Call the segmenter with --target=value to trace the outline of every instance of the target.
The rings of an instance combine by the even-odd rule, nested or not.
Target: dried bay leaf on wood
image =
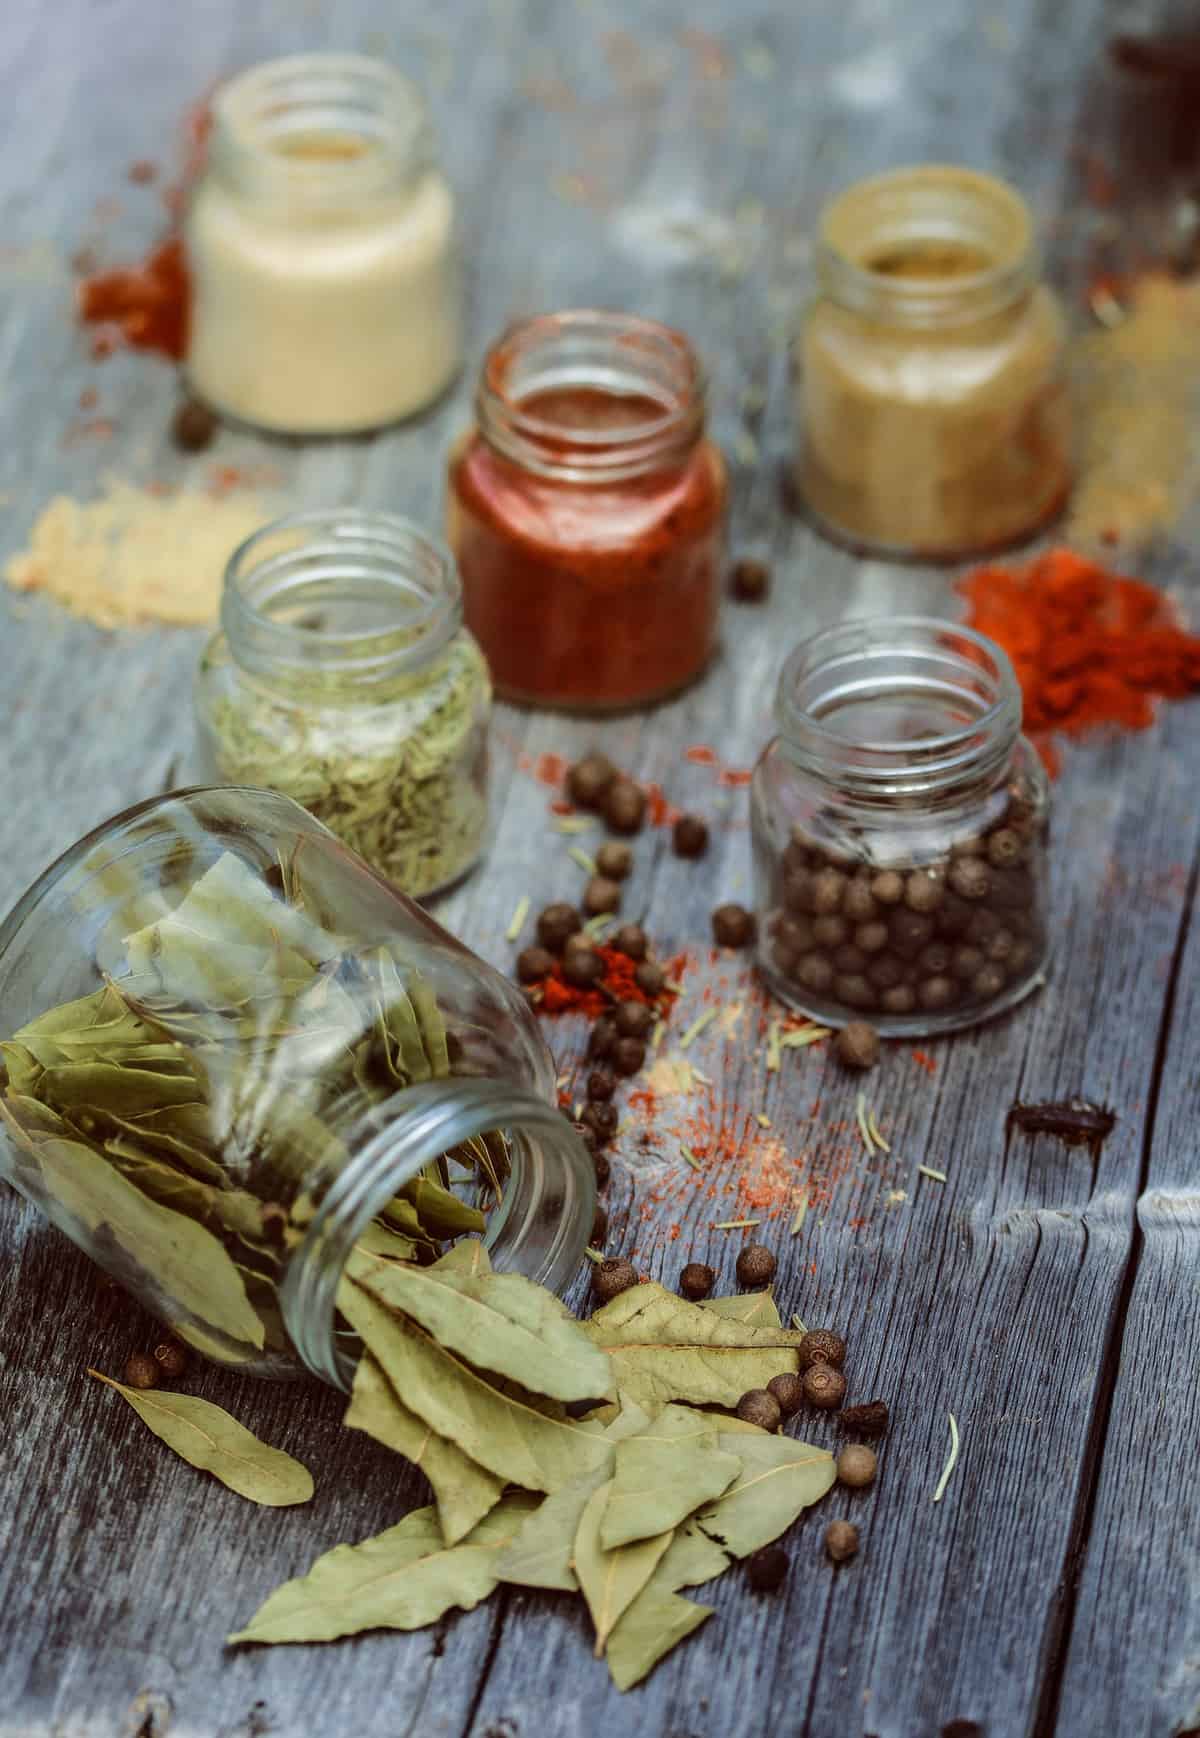
[[[653,1578],[631,1604],[614,1626],[608,1639],[606,1656],[613,1681],[622,1692],[632,1688],[671,1650],[707,1620],[715,1608],[695,1604],[660,1586]]]
[[[528,1513],[533,1500],[519,1492],[503,1499],[459,1545],[445,1546],[433,1507],[416,1510],[395,1526],[358,1545],[340,1545],[316,1560],[306,1576],[287,1582],[270,1595],[244,1629],[228,1637],[230,1644],[321,1641],[376,1628],[411,1630],[432,1623],[454,1607],[470,1610],[495,1589],[497,1560]]]
[[[783,1323],[771,1292],[766,1290],[704,1300],[702,1307],[728,1320],[733,1320],[749,1326],[783,1329]],[[792,1343],[798,1343],[801,1336],[795,1332]],[[791,1334],[793,1330],[783,1330]]]
[[[731,1556],[705,1532],[693,1517],[676,1529],[671,1544],[655,1570],[652,1584],[664,1591],[676,1592],[681,1588],[699,1585],[718,1577],[730,1567]]]
[[[686,1408],[669,1405],[637,1434],[617,1443],[608,1504],[600,1522],[600,1544],[607,1551],[674,1528],[696,1510],[725,1491],[741,1473],[741,1459],[719,1448],[715,1420],[707,1424],[702,1416]]]
[[[451,1441],[438,1435],[403,1404],[372,1354],[365,1351],[356,1369],[351,1402],[342,1422],[349,1427],[366,1432],[387,1447],[403,1455],[424,1473],[434,1491],[443,1540],[450,1545],[457,1543],[498,1503],[506,1482],[476,1464]]]
[[[695,1514],[695,1524],[732,1556],[742,1558],[778,1538],[806,1508],[828,1493],[836,1478],[836,1464],[829,1452],[796,1439],[763,1433],[756,1437],[741,1434],[721,1436],[719,1441],[742,1461],[742,1472],[725,1493]]]
[[[406,1405],[442,1436],[454,1441],[469,1457],[499,1477],[531,1491],[554,1491],[602,1464],[611,1465],[612,1445],[597,1426],[533,1408],[522,1398],[503,1393],[413,1323],[384,1307],[352,1279],[339,1287],[338,1306],[383,1367],[389,1381]]]
[[[355,1275],[377,1301],[412,1318],[444,1347],[459,1354],[476,1366],[519,1382],[525,1389],[565,1402],[602,1398],[612,1390],[612,1376],[607,1356],[586,1337],[581,1327],[552,1293],[515,1273],[470,1275],[437,1266],[429,1269],[391,1268]]]
[[[121,1394],[155,1434],[191,1465],[211,1473],[239,1495],[265,1506],[286,1506],[308,1501],[313,1493],[313,1480],[308,1470],[291,1456],[262,1442],[222,1408],[196,1396],[168,1391],[133,1389],[93,1369],[88,1372]]]
[[[601,1656],[614,1625],[644,1587],[670,1544],[671,1530],[612,1550],[605,1550],[600,1541],[600,1527],[611,1493],[611,1481],[602,1484],[588,1499],[581,1514],[573,1552],[573,1567],[596,1628],[595,1656]]]

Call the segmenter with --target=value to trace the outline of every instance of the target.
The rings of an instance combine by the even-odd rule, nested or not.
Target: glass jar
[[[1070,486],[1069,420],[1063,369],[1065,327],[1056,296],[1040,281],[1030,213],[1020,196],[1000,180],[963,169],[937,165],[901,169],[856,184],[833,201],[822,215],[817,256],[818,294],[804,321],[797,352],[798,488],[820,527],[834,538],[879,554],[948,559],[1004,546],[1031,534],[1061,510]]]
[[[760,756],[752,785],[752,829],[760,920],[759,966],[781,1000],[833,1027],[861,1017],[889,1036],[955,1031],[1011,1007],[1042,981],[1047,957],[1047,778],[1035,751],[1021,733],[1021,694],[1007,654],[983,636],[948,622],[918,616],[848,621],[802,643],[785,664],[776,694],[779,732]]]
[[[593,712],[642,705],[681,689],[702,673],[715,648],[724,555],[726,476],[720,453],[706,437],[706,386],[702,369],[686,338],[665,326],[624,314],[580,311],[540,317],[515,326],[490,350],[475,395],[477,423],[450,456],[448,534],[462,571],[467,621],[484,647],[500,694],[517,701]]]
[[[486,661],[461,619],[461,586],[448,549],[402,517],[350,511],[315,511],[280,519],[251,536],[233,553],[225,577],[220,629],[202,653],[195,688],[199,777],[205,781],[272,788],[298,800],[376,869],[414,898],[427,897],[459,879],[478,861],[487,831],[487,730],[491,692]]]
[[[424,105],[416,89],[394,69],[369,57],[319,53],[294,56],[250,68],[221,88],[212,104],[212,128],[205,170],[195,188],[185,224],[193,298],[186,366],[192,389],[221,413],[274,432],[334,434],[371,429],[418,412],[441,393],[460,366],[460,320],[452,194],[437,164]]]
[[[555,1071],[532,1014],[517,990],[377,876],[291,800],[262,790],[192,790],[149,801],[111,820],[73,847],[36,881],[0,929],[0,1172],[189,1344],[216,1360],[260,1375],[288,1374],[301,1365],[337,1386],[349,1386],[352,1348],[335,1317],[336,1285],[353,1250],[429,1260],[444,1240],[482,1228],[493,1262],[559,1289],[576,1274],[595,1214],[594,1172],[585,1146],[556,1107]]]

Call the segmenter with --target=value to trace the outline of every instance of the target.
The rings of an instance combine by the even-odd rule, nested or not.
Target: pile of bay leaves
[[[305,1575],[278,1588],[231,1641],[242,1643],[323,1641],[374,1628],[414,1629],[433,1622],[453,1607],[471,1609],[503,1582],[582,1594],[616,1685],[628,1689],[711,1614],[711,1608],[679,1596],[777,1537],[835,1481],[834,1459],[825,1450],[744,1423],[728,1413],[743,1393],[797,1367],[798,1334],[783,1327],[770,1294],[757,1293],[692,1304],[649,1282],[633,1287],[581,1323],[551,1293],[516,1274],[492,1272],[482,1244],[470,1238],[426,1268],[360,1248],[352,1257],[339,1294],[339,1308],[364,1341],[345,1422],[404,1454],[427,1474],[436,1500],[372,1539],[328,1551]]]

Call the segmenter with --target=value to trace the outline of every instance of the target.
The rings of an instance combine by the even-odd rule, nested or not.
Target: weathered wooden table
[[[334,1543],[377,1531],[422,1497],[398,1461],[339,1427],[340,1400],[313,1384],[266,1387],[206,1368],[195,1385],[316,1469],[318,1496],[304,1510],[257,1510],[174,1459],[83,1373],[89,1364],[115,1370],[146,1331],[137,1314],[102,1315],[94,1270],[13,1193],[0,1191],[0,1734],[25,1738],[314,1738],[563,1738],[594,1734],[919,1738],[967,1718],[991,1734],[1171,1735],[1200,1721],[1200,1609],[1194,1481],[1200,1308],[1194,1019],[1200,1011],[1193,911],[1200,830],[1195,708],[1176,706],[1150,734],[1073,751],[1055,794],[1055,969],[1046,990],[1014,1016],[931,1050],[935,1076],[896,1045],[870,1084],[893,1146],[882,1170],[837,1159],[855,1088],[814,1049],[765,1074],[749,978],[724,992],[749,1008],[740,1039],[711,1026],[691,1054],[715,1082],[706,1110],[753,1157],[760,1108],[819,1202],[794,1241],[785,1216],[765,1226],[782,1257],[781,1304],[851,1335],[855,1394],[887,1396],[896,1416],[876,1490],[852,1505],[836,1495],[796,1530],[786,1591],[754,1598],[735,1574],[716,1590],[717,1616],[634,1693],[621,1698],[591,1654],[581,1607],[515,1591],[426,1633],[230,1654],[221,1640],[275,1585]],[[99,233],[110,258],[142,249],[161,220],[156,196],[125,181],[131,159],[167,155],[182,111],[214,78],[244,63],[301,46],[352,46],[395,57],[428,86],[462,205],[470,271],[470,357],[513,314],[578,303],[631,307],[688,329],[711,364],[715,428],[733,462],[736,547],[771,559],[776,589],[766,609],[729,608],[723,658],[702,686],[662,712],[593,728],[501,711],[495,753],[496,843],[489,863],[439,913],[472,945],[501,964],[514,902],[571,895],[579,874],[551,832],[535,757],[592,743],[722,824],[701,868],[672,858],[663,833],[643,835],[630,901],[664,942],[697,949],[675,1034],[702,1004],[709,909],[749,887],[745,792],[684,757],[687,744],[714,744],[724,766],[747,767],[768,730],[771,680],[789,644],[840,612],[954,607],[947,575],[854,561],[818,540],[781,505],[777,474],[790,437],[785,328],[804,290],[814,216],[828,189],[905,159],[957,158],[1010,175],[1053,220],[1052,259],[1069,276],[1081,233],[1074,151],[1086,133],[1081,94],[1105,35],[1105,0],[1005,0],[987,13],[961,0],[847,0],[836,6],[741,6],[729,0],[459,0],[430,10],[367,0],[192,0],[59,0],[6,11],[0,194],[0,475],[7,554],[55,489],[88,494],[106,469],[136,480],[197,480],[207,460],[180,460],[163,440],[175,381],[153,358],[122,355],[96,367],[71,319],[70,252]],[[196,635],[92,630],[43,601],[4,601],[0,651],[0,899],[6,906],[60,850],[108,814],[174,783],[189,741],[188,683]],[[375,441],[302,447],[224,434],[215,459],[279,466],[294,504],[366,503],[438,519],[444,450],[467,412],[469,378],[427,421]],[[710,1204],[641,1212],[676,1160],[667,1113],[660,1158],[614,1165],[611,1242],[672,1284],[686,1247],[731,1278],[737,1237],[709,1230]],[[1113,1102],[1121,1118],[1097,1165],[1046,1140],[1005,1142],[1009,1102],[1081,1092]],[[865,1535],[859,1561],[834,1575],[819,1549],[824,1518],[852,1510]],[[106,444],[67,436],[87,385],[117,428]],[[964,1450],[944,1502],[932,1505],[953,1410]],[[566,1059],[581,1035],[563,1026],[552,1037]]]

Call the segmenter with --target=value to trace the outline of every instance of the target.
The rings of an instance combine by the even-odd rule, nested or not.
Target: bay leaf
[[[383,1368],[391,1384],[404,1403],[440,1435],[454,1441],[470,1458],[499,1477],[532,1491],[554,1491],[601,1464],[611,1465],[612,1447],[597,1426],[537,1411],[522,1399],[500,1392],[455,1354],[442,1347],[415,1324],[385,1308],[353,1280],[345,1280],[339,1290],[337,1304]]]
[[[671,1542],[671,1530],[607,1551],[600,1542],[601,1523],[611,1495],[611,1480],[592,1492],[581,1514],[573,1552],[573,1567],[596,1628],[595,1655],[601,1657],[614,1625],[646,1584]]]
[[[771,1292],[766,1290],[704,1300],[702,1307],[729,1320],[733,1320],[750,1326],[783,1329],[783,1323]],[[797,1333],[796,1342],[801,1337]]]
[[[505,1481],[477,1465],[451,1441],[438,1435],[403,1404],[370,1351],[364,1352],[355,1373],[351,1402],[342,1422],[350,1428],[364,1431],[420,1468],[433,1488],[442,1535],[446,1545],[456,1544],[495,1506],[503,1493]]]
[[[715,1608],[699,1605],[661,1587],[653,1579],[638,1595],[614,1626],[608,1640],[606,1656],[612,1678],[619,1690],[626,1691],[641,1681],[662,1658],[710,1617]]]
[[[425,1177],[414,1177],[400,1188],[398,1198],[412,1205],[424,1230],[439,1240],[463,1234],[482,1231],[487,1226],[484,1214],[439,1184]]]
[[[198,1102],[202,1087],[194,1074],[153,1071],[96,1061],[60,1065],[43,1071],[37,1086],[37,1096],[61,1111],[97,1110],[129,1116],[166,1106]]]
[[[381,1262],[409,1262],[416,1258],[416,1245],[414,1241],[377,1221],[371,1221],[358,1236],[351,1255],[367,1262],[368,1266]]]
[[[244,1629],[228,1637],[230,1644],[322,1641],[377,1628],[411,1630],[433,1623],[455,1606],[469,1611],[490,1594],[497,1584],[496,1563],[530,1509],[531,1499],[519,1493],[504,1498],[460,1544],[445,1546],[433,1507],[413,1511],[397,1525],[357,1545],[340,1545],[317,1559],[306,1576],[284,1583],[264,1602]]]
[[[88,1372],[121,1394],[156,1435],[191,1465],[211,1473],[238,1494],[264,1506],[286,1506],[308,1501],[313,1493],[313,1480],[307,1469],[289,1455],[262,1442],[222,1408],[199,1397],[177,1392],[133,1389],[97,1371]]]
[[[834,1457],[823,1449],[782,1435],[724,1435],[718,1440],[742,1461],[742,1472],[725,1493],[695,1514],[695,1524],[734,1557],[742,1558],[778,1538],[806,1508],[828,1493],[836,1478]]]
[[[664,1592],[699,1585],[718,1577],[730,1567],[731,1557],[693,1518],[686,1521],[676,1529],[670,1545],[654,1572],[653,1584]]]
[[[612,1390],[612,1378],[607,1356],[589,1340],[578,1323],[551,1292],[516,1273],[470,1275],[436,1265],[428,1270],[409,1267],[381,1268],[363,1275],[360,1281],[378,1302],[413,1319],[447,1349],[458,1353],[475,1366],[519,1382],[525,1389],[565,1402],[601,1398]]]
[[[600,1545],[607,1551],[674,1528],[696,1510],[729,1488],[742,1470],[739,1457],[718,1448],[716,1427],[688,1408],[669,1405],[637,1434],[617,1443],[608,1505],[600,1521]]]
[[[119,1246],[164,1294],[201,1323],[239,1341],[261,1348],[265,1342],[265,1329],[249,1300],[236,1266],[219,1240],[196,1221],[148,1199],[101,1156],[79,1142],[48,1140],[41,1145],[38,1156],[46,1186],[64,1211],[90,1233],[105,1227]]]
[[[465,1238],[445,1251],[433,1265],[434,1270],[458,1272],[471,1276],[490,1273],[492,1268],[487,1249],[481,1240],[474,1238]]]

